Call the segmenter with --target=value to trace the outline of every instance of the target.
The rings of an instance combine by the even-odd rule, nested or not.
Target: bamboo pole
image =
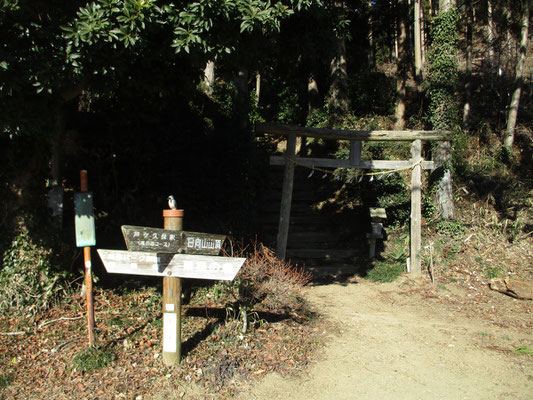
[[[181,358],[181,299],[182,285],[181,278],[171,277],[163,277],[163,361],[166,366],[179,365]],[[184,210],[175,210],[163,209],[164,225],[164,229],[173,230],[183,230],[183,222]]]

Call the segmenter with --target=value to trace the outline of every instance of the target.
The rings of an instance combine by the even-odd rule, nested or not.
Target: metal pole
[[[90,347],[95,345],[94,329],[95,325],[94,312],[94,306],[92,284],[92,275],[91,252],[91,248],[87,245],[84,249],[85,275],[86,296],[87,310],[88,335]],[[80,170],[80,186],[81,192],[88,192],[87,170]]]
[[[163,277],[163,361],[165,365],[176,365],[180,363],[181,355],[181,296],[182,286],[180,278],[172,277]],[[164,229],[173,230],[183,230],[183,222],[184,210],[177,210],[163,209],[164,225]]]

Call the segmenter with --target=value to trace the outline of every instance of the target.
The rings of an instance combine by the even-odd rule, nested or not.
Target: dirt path
[[[319,360],[296,378],[285,378],[272,373],[247,391],[242,392],[238,399],[266,400],[283,399],[299,400],[334,399],[533,399],[533,356],[513,354],[511,350],[522,344],[533,345],[532,332],[500,327],[481,318],[465,318],[463,313],[440,301],[424,300],[423,296],[400,294],[401,283],[381,285],[364,282],[343,285],[332,284],[307,288],[307,297],[316,309],[330,322],[325,346]]]

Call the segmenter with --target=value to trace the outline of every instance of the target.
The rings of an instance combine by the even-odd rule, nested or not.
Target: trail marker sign
[[[168,365],[178,364],[181,356],[181,282],[181,278],[189,278],[215,280],[233,280],[247,258],[225,257],[218,256],[226,236],[222,235],[176,230],[181,228],[180,220],[183,210],[164,210],[165,227],[174,229],[164,229],[126,225],[121,227],[128,251],[120,250],[97,250],[108,273],[114,273],[163,277],[163,362]],[[168,217],[168,213],[180,214]],[[175,222],[175,225],[167,224],[167,221]],[[171,220],[173,216],[175,221]]]
[[[126,244],[128,250],[135,251],[145,251],[161,253],[195,254],[206,255],[218,255],[226,236],[224,235],[171,230],[136,226],[123,225],[121,228]]]
[[[242,258],[180,254],[173,254],[149,252],[106,250],[99,249],[97,251],[103,262],[107,272],[112,273],[165,277],[166,276],[184,278],[219,280],[233,280],[246,259]]]
[[[75,206],[75,223],[76,243],[77,247],[96,246],[95,223],[93,207],[93,192],[78,192],[74,194]]]

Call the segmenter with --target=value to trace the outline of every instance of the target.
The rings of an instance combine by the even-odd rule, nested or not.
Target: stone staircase
[[[317,275],[335,275],[358,272],[367,261],[368,246],[366,237],[370,224],[362,209],[359,216],[355,210],[350,217],[356,222],[351,224],[338,212],[337,207],[334,203],[329,202],[327,207],[319,206],[333,196],[338,187],[339,183],[331,179],[329,175],[325,178],[318,171],[309,178],[310,170],[306,168],[296,167],[295,170],[290,223],[287,247],[287,257],[292,263],[305,268]],[[271,248],[275,250],[279,218],[284,168],[279,166],[271,166],[269,172],[268,189],[263,201],[259,218],[259,235],[258,239]]]

